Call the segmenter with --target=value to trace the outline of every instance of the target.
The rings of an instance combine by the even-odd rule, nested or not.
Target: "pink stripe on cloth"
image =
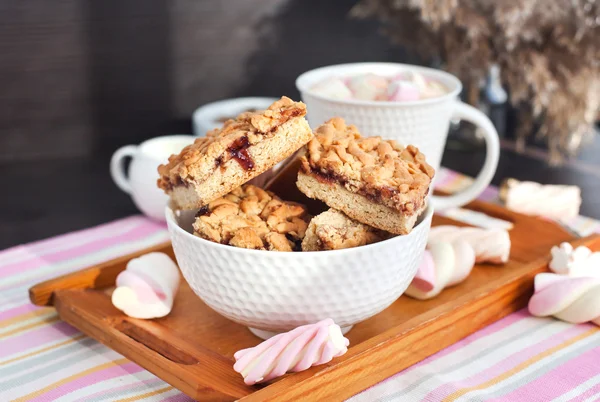
[[[446,191],[454,191],[458,184],[465,183],[472,178],[458,172],[445,168],[440,168],[436,174],[435,185],[435,189]],[[483,201],[493,201],[497,200],[499,191],[496,186],[490,185],[476,198]]]
[[[567,340],[583,333],[589,330],[589,326],[581,325],[583,326],[572,326],[564,331],[555,334],[543,340],[543,341],[521,350],[517,350],[511,355],[496,364],[481,371],[478,374],[463,380],[445,384],[431,391],[425,398],[425,400],[439,400],[443,399],[458,389],[471,387],[485,382],[511,369],[525,361],[551,348],[559,345]]]
[[[141,367],[134,363],[130,362],[121,365],[109,367],[102,370],[96,371],[82,377],[61,385],[31,399],[28,401],[51,401],[75,391],[86,387],[100,381],[103,381],[114,378],[137,373],[143,370]]]
[[[575,388],[583,383],[590,378],[591,370],[597,369],[600,358],[600,345],[599,347],[589,350],[548,372],[529,383],[500,398],[493,399],[494,401],[505,402],[525,400],[533,394],[540,400],[552,400]],[[582,326],[585,331],[590,329],[586,326]]]
[[[150,235],[157,232],[165,230],[164,228],[150,221],[147,221],[132,229],[120,235],[103,239],[99,241],[95,241],[55,253],[48,254],[41,258],[35,256],[31,259],[7,265],[0,270],[0,279],[6,277],[33,269],[44,265],[48,265],[92,253],[105,248],[133,239]]]
[[[0,358],[18,353],[27,351],[53,341],[60,341],[79,333],[79,331],[65,322],[60,321],[53,324],[49,325],[33,330],[25,332],[17,336],[11,338],[5,339],[1,341]]]
[[[593,396],[597,396],[600,400],[600,383],[597,384],[580,395],[570,400],[569,402],[582,402],[588,400],[588,399]]]
[[[0,323],[5,320],[11,319],[11,318],[41,309],[41,307],[36,306],[32,305],[28,300],[25,304],[3,311],[0,311]]]
[[[118,392],[122,393],[141,386],[142,385],[149,387],[151,387],[155,385],[164,383],[164,381],[159,378],[153,378],[153,379],[137,381],[133,383],[118,387],[108,388],[104,390],[99,391],[90,395],[85,396],[72,401],[73,402],[84,402],[91,399],[102,396],[108,393],[113,393]]]
[[[34,266],[39,266],[44,265],[45,261],[30,250],[25,246],[19,246],[12,249],[0,252],[0,279],[7,277],[16,273],[20,272],[19,264],[5,263],[4,261],[8,260],[8,256],[12,257],[12,259],[17,259],[21,262],[26,262]]]
[[[497,187],[489,185],[477,198],[478,200],[490,202],[495,200],[498,199],[499,191]]]
[[[387,383],[402,382],[402,378],[408,374],[424,365],[431,363],[441,358],[459,350],[478,340],[491,335],[504,329],[526,318],[531,317],[526,308],[522,309],[499,320],[468,336],[462,340],[451,345],[431,356],[403,370],[361,392],[367,393],[372,389]],[[441,367],[438,363],[435,370],[443,370],[446,366]],[[449,359],[447,365],[454,364]],[[410,383],[403,382],[406,385]]]
[[[462,340],[444,349],[414,365],[398,373],[393,376],[403,375],[415,369],[463,348],[477,340],[493,334],[513,324],[531,316],[527,311],[527,309],[522,309],[499,320],[470,335]],[[438,369],[442,369],[440,366]],[[392,379],[393,377],[388,378]]]
[[[83,235],[92,239],[98,239],[104,236],[109,236],[118,231],[124,226],[133,225],[149,221],[149,219],[140,215],[136,215],[104,224],[89,228],[29,243],[25,245],[19,245],[0,251],[0,268],[3,261],[11,261],[17,259],[21,259],[18,254],[25,252],[32,255],[41,256],[47,252],[51,252],[57,248],[60,248],[73,242],[80,242]]]
[[[75,240],[79,240],[83,236],[96,237],[98,238],[120,229],[125,225],[141,223],[152,222],[157,225],[161,225],[160,223],[153,221],[142,215],[135,215],[125,218],[119,219],[92,227],[77,231],[71,232],[50,238],[28,243],[26,246],[38,254],[41,254],[46,251],[51,251],[59,246],[63,245]],[[162,226],[166,228],[166,224]]]
[[[446,190],[453,185],[455,181],[461,177],[462,175],[454,171],[444,168],[440,168],[436,173],[434,180],[434,188],[440,190]]]
[[[20,257],[25,257],[32,254],[30,248],[29,250],[29,245],[16,245],[18,246],[11,247],[0,251],[0,269],[4,261],[10,261],[16,259]],[[23,256],[19,255],[23,254]]]

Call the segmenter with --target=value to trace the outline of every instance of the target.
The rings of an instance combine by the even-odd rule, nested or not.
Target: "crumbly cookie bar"
[[[396,234],[406,234],[411,231],[419,215],[426,207],[426,199],[435,170],[427,163],[423,154],[414,146],[403,147],[394,141],[383,140],[379,137],[362,137],[354,125],[347,125],[342,118],[333,118],[318,128],[315,133],[315,138],[308,143],[308,151],[301,159],[302,166],[298,176],[297,186],[307,197],[319,199],[330,207],[341,211],[353,219],[373,227]]]
[[[167,164],[158,167],[159,177],[158,184],[171,198],[176,207],[183,209],[192,209],[201,207],[222,196],[269,169],[292,154],[310,140],[313,135],[305,118],[306,108],[303,103],[293,101],[285,96],[263,111],[242,113],[236,119],[225,122],[223,127],[210,132],[182,150],[180,154],[171,156]]]

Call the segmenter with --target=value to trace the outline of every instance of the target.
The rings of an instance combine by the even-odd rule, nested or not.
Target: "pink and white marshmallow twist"
[[[445,242],[432,243],[428,245],[428,249],[424,252],[423,260],[419,267],[415,277],[405,293],[409,296],[418,299],[423,300],[432,298],[438,295],[444,289],[458,284],[465,280],[470,274],[475,263],[475,252],[472,246],[468,243],[462,240],[457,240],[451,243]]]
[[[568,276],[549,273],[543,273],[536,275],[534,282],[535,291],[528,305],[529,311],[532,315],[540,317],[553,316],[566,322],[580,324],[588,321],[600,326],[600,277],[590,277]]]
[[[234,370],[242,375],[246,384],[251,385],[261,382],[267,381],[291,372],[297,372],[305,370],[313,366],[326,363],[337,357],[346,353],[350,341],[343,336],[340,327],[334,323],[332,319],[328,318],[315,324],[301,326],[289,332],[276,335],[254,347],[238,351],[234,355],[235,359]]]
[[[431,228],[428,239],[428,243],[445,242],[453,242],[458,240],[462,240],[470,244],[475,251],[476,263],[487,262],[497,264],[502,264],[508,261],[510,254],[511,243],[508,231],[501,229],[485,229],[473,227],[463,227],[448,225],[444,225]]]
[[[112,302],[114,306],[129,316],[135,318],[147,319],[163,317],[170,313],[180,281],[179,268],[165,253],[153,252],[134,259],[128,262],[126,270],[120,273],[116,280],[116,288],[112,294]]]

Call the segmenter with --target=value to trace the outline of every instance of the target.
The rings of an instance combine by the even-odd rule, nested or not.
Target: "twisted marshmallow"
[[[153,252],[134,259],[128,262],[126,270],[120,273],[116,280],[116,288],[112,295],[112,302],[114,306],[130,317],[148,319],[166,316],[171,311],[180,280],[179,270],[176,264],[164,253]]]
[[[600,277],[580,277],[566,276],[550,273],[543,273],[536,275],[534,282],[535,293],[530,300],[528,307],[531,314],[540,317],[553,316],[564,321],[576,324],[590,322],[600,325]],[[600,267],[596,267],[599,272]]]
[[[301,326],[289,332],[276,335],[255,347],[241,350],[234,354],[235,359],[234,370],[242,375],[246,384],[251,385],[278,377],[290,372],[296,372],[308,369],[313,366],[330,362],[332,358],[340,356],[347,352],[348,339],[343,336],[340,327],[334,323],[332,319],[328,318],[315,324]]]
[[[443,242],[453,242],[457,240],[464,240],[472,246],[475,252],[476,259],[476,263],[486,262],[498,264],[506,263],[509,259],[511,243],[507,230],[497,229],[486,229],[471,227],[461,227],[449,225],[432,227],[429,234],[428,243]]]
[[[506,181],[503,189],[506,207],[511,210],[525,214],[537,216],[540,215],[551,218],[562,219],[570,218],[578,216],[581,203],[581,192],[580,188],[576,186],[560,185],[544,185],[534,182],[526,181],[522,182],[512,179]]]
[[[466,279],[470,273],[475,263],[475,250],[466,242],[462,240],[457,240],[451,243],[445,242],[433,243],[428,246],[428,250],[425,251],[423,261],[419,267],[416,275],[406,292],[407,296],[422,300],[429,299],[436,296],[445,288],[456,285]]]

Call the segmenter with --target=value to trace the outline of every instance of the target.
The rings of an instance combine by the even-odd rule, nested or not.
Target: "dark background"
[[[171,1],[93,0],[0,0],[0,175],[3,183],[0,200],[0,248],[90,226],[135,213],[135,206],[112,183],[108,170],[109,155],[120,146],[160,135],[191,132],[190,115],[195,108],[207,102],[237,96],[282,96],[299,97],[294,85],[295,77],[308,69],[329,64],[358,61],[391,61],[420,63],[416,57],[390,45],[387,39],[379,34],[377,22],[349,20],[347,12],[357,0],[175,0]],[[534,147],[526,156],[513,153],[510,132],[504,141],[504,149],[494,183],[505,177],[534,180],[546,183],[572,183],[582,186],[584,194],[583,214],[600,218],[600,145],[591,144],[578,159],[561,168],[550,168],[544,161],[545,155]],[[443,164],[468,174],[476,174],[484,155],[471,147],[447,150]]]

